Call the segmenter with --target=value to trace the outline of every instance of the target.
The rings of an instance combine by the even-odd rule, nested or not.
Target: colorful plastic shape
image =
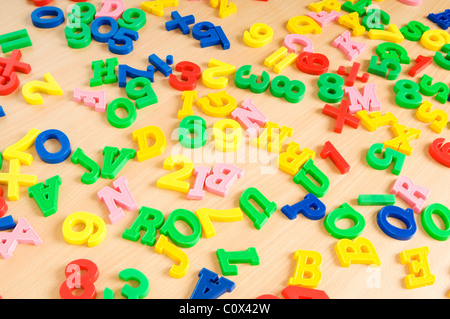
[[[417,74],[421,72],[428,66],[433,62],[433,57],[427,57],[420,55],[415,59],[416,64],[410,69],[408,73],[411,77],[415,77]]]
[[[5,34],[1,34],[0,37],[0,47],[3,53],[7,53],[12,51],[16,49],[21,49],[23,48],[32,46],[32,43],[27,31],[27,29],[21,29],[16,31]]]
[[[329,103],[337,103],[341,101],[344,96],[344,91],[342,88],[344,84],[344,79],[340,76],[336,74],[332,73],[323,73],[319,78],[317,83],[319,87],[318,97],[323,101]]]
[[[10,230],[15,228],[16,227],[16,223],[14,221],[13,217],[10,215],[0,218],[0,231]]]
[[[17,247],[18,244],[26,244],[39,245],[43,243],[42,239],[38,235],[26,219],[22,217],[18,219],[16,227],[14,228],[12,232],[0,232],[0,254],[4,259],[8,259],[12,257],[13,253]]]
[[[419,213],[423,210],[425,202],[430,192],[430,190],[424,187],[422,187],[413,183],[412,180],[405,176],[400,176],[396,181],[389,192],[399,197],[405,201],[412,208],[415,213]]]
[[[450,210],[445,206],[439,203],[434,203],[426,207],[426,208],[421,214],[421,222],[424,229],[428,235],[436,240],[442,241],[446,241],[450,236]],[[444,229],[439,228],[433,219],[433,214],[439,217],[443,223]]]
[[[59,292],[61,299],[96,299],[97,293],[94,283],[99,278],[99,271],[97,265],[89,259],[78,259],[71,262],[66,266],[64,271],[66,279],[60,286]],[[82,290],[82,294],[75,294],[73,293],[76,288]]]
[[[444,138],[436,138],[432,143],[429,148],[429,152],[432,158],[439,163],[445,166],[450,167],[450,142],[446,143]]]
[[[140,239],[141,243],[145,245],[152,246],[155,244],[156,240],[157,230],[163,225],[164,221],[164,216],[161,211],[151,208],[145,206],[141,206],[139,210],[138,217],[134,221],[130,228],[125,229],[122,234],[122,238],[136,242]],[[141,231],[145,232],[141,238],[141,235]]]
[[[268,122],[268,118],[257,108],[251,98],[247,98],[245,101],[230,114],[232,118],[238,122],[244,130],[247,135],[251,138],[253,138],[257,136],[260,128],[265,126]]]
[[[238,270],[236,264],[248,263],[253,266],[260,264],[260,260],[256,250],[254,247],[251,247],[246,250],[242,251],[226,251],[223,249],[217,249],[216,254],[223,276],[234,276],[238,275]]]
[[[273,67],[274,72],[278,74],[281,73],[284,69],[290,65],[295,63],[297,59],[297,55],[294,53],[290,53],[288,52],[288,48],[284,46],[282,46],[268,57],[264,60],[264,65],[267,67]]]
[[[355,116],[361,120],[361,123],[367,130],[372,132],[378,130],[376,129],[382,126],[398,124],[398,120],[392,113],[388,112],[382,115],[380,112],[373,112],[369,113],[365,110],[356,112]]]
[[[421,135],[421,131],[413,128],[407,128],[405,126],[398,124],[394,124],[391,128],[396,137],[390,140],[384,142],[384,146],[398,151],[408,156],[410,156],[412,152],[412,148],[409,142],[414,139],[418,139]]]
[[[270,43],[273,39],[273,29],[269,26],[265,24],[261,23],[256,23],[251,26],[249,30],[244,31],[243,42],[248,46],[253,48],[257,48],[262,47]]]
[[[114,127],[120,129],[124,129],[129,127],[136,121],[137,117],[137,112],[135,104],[129,99],[124,97],[119,97],[110,102],[107,108],[106,113],[106,117],[109,124]],[[122,109],[128,114],[124,117],[117,115],[117,109]],[[140,77],[136,79],[141,79]]]
[[[435,282],[435,275],[432,274],[431,271],[427,256],[429,252],[429,248],[426,246],[423,247],[406,250],[400,253],[400,262],[404,265],[408,265],[408,269],[410,274],[405,277],[405,285],[407,289],[413,289],[426,286],[433,285]]]
[[[64,13],[60,8],[52,6],[43,6],[45,7],[40,7],[34,10],[31,14],[31,19],[34,26],[38,28],[45,28],[45,29],[57,27],[63,23],[65,19]],[[42,18],[46,16],[48,18]]]
[[[34,143],[36,151],[41,160],[46,163],[53,164],[57,164],[62,162],[66,160],[71,154],[71,146],[70,141],[66,134],[59,130],[54,129],[50,129],[42,132],[37,136]],[[57,140],[61,146],[60,150],[56,152],[50,152],[46,150],[45,145],[47,141],[52,139]]]
[[[310,149],[306,148],[301,149],[300,145],[298,143],[291,141],[288,145],[285,152],[281,153],[280,154],[277,159],[277,166],[282,170],[293,176],[297,174],[301,167],[310,159],[315,159],[316,153]]]
[[[17,159],[19,160],[20,164],[26,165],[30,165],[33,161],[33,156],[25,152],[27,150],[33,145],[37,137],[41,132],[39,129],[31,128],[24,137],[17,142],[10,146],[6,147],[2,155],[2,159],[8,160]]]
[[[100,10],[96,12],[95,17],[97,19],[101,17],[110,17],[116,20],[117,20],[122,17],[122,15],[126,8],[126,6],[122,0],[102,0],[102,6]]]
[[[441,29],[446,30],[449,28],[450,24],[450,9],[446,9],[445,11],[438,13],[437,14],[433,13],[428,14],[427,18],[431,21],[437,24]]]
[[[369,165],[373,168],[379,170],[386,170],[393,162],[391,173],[395,175],[399,175],[402,169],[406,156],[406,155],[391,148],[386,148],[383,154],[384,145],[381,143],[375,143],[370,147],[366,156],[366,160]],[[378,157],[377,154],[382,154],[382,158]]]
[[[74,164],[79,164],[87,170],[87,172],[84,172],[81,177],[81,182],[85,184],[92,184],[96,182],[100,176],[101,172],[100,166],[93,160],[85,154],[81,148],[77,148],[71,157],[71,162]]]
[[[119,63],[117,57],[109,58],[104,61],[102,60],[97,60],[92,62],[91,68],[94,72],[93,76],[90,80],[90,87],[99,86],[105,84],[110,84],[118,82],[118,78],[116,74],[116,68]]]
[[[216,164],[212,169],[211,173],[206,177],[205,182],[205,189],[210,192],[218,195],[224,197],[228,195],[230,187],[233,185],[236,180],[243,177],[245,172],[243,169],[229,164]]]
[[[395,206],[385,206],[378,212],[377,217],[377,221],[378,225],[383,232],[390,237],[399,240],[407,240],[411,239],[414,235],[417,229],[413,210],[409,208],[405,210],[399,207]],[[405,228],[396,227],[389,222],[388,218],[394,218],[400,220],[405,226]]]
[[[240,197],[239,201],[239,205],[241,209],[252,221],[256,229],[260,230],[277,209],[277,204],[268,200],[259,190],[253,187],[250,187],[243,192]],[[251,199],[261,208],[262,212],[251,203],[250,200]]]
[[[126,283],[121,290],[121,295],[127,299],[143,299],[149,294],[150,290],[150,284],[148,278],[140,271],[136,269],[132,268],[126,268],[119,273],[119,278],[124,281],[132,281],[137,282],[138,286],[132,286]],[[103,295],[104,299],[114,299],[114,291],[106,287]]]
[[[436,52],[436,53],[433,59],[436,64],[442,68],[446,70],[450,70],[450,44],[447,44],[443,46],[441,50],[443,52]]]
[[[347,76],[347,79],[345,83],[346,86],[353,86],[357,80],[363,83],[367,83],[370,75],[368,73],[364,73],[358,77],[358,73],[360,68],[360,63],[354,62],[351,67],[349,71],[347,71],[345,66],[340,66],[337,72],[337,74],[343,76]]]
[[[320,153],[321,158],[325,159],[329,157],[342,174],[347,174],[350,170],[350,166],[348,163],[330,141],[326,141]]]
[[[338,109],[328,104],[326,104],[322,110],[322,113],[335,119],[336,121],[333,131],[337,133],[342,133],[343,128],[345,124],[355,129],[358,128],[361,120],[356,117],[349,112],[349,100],[342,100]]]
[[[432,111],[432,104],[428,101],[425,100],[416,111],[416,116],[419,121],[426,123],[431,123],[430,128],[437,133],[441,133],[446,126],[449,120],[448,115],[444,110],[438,109]]]
[[[315,251],[297,250],[294,255],[294,259],[296,260],[296,265],[293,277],[290,278],[288,282],[288,286],[298,286],[308,288],[316,288],[319,284],[322,278],[322,273],[320,269],[322,262],[322,258],[321,254]]]
[[[348,204],[344,203],[338,208],[332,211],[325,217],[324,224],[325,228],[330,235],[338,239],[346,238],[353,239],[357,237],[361,234],[365,227],[365,220],[363,216]],[[337,220],[338,221],[342,219],[348,219],[352,220],[354,224],[352,227],[345,229],[338,228],[336,225]]]
[[[299,184],[306,189],[309,193],[313,193],[316,197],[320,198],[324,196],[328,191],[330,184],[328,177],[317,167],[312,159],[308,159],[308,160],[294,177],[293,180],[296,184]],[[310,176],[311,178],[307,177]]]
[[[16,72],[19,72],[27,74],[31,72],[31,66],[28,64],[20,61],[22,56],[21,50],[13,50],[9,57],[9,58],[4,57],[0,57],[0,95],[4,96],[10,94],[15,91],[18,87],[20,83],[19,77],[18,77]]]
[[[190,15],[182,17],[181,16],[178,12],[179,11],[173,11],[172,10],[171,15],[172,20],[165,23],[165,27],[167,31],[172,31],[176,29],[178,29],[185,35],[190,33],[190,29],[189,25],[191,24],[195,24],[195,17],[192,15]]]
[[[169,272],[169,275],[174,278],[179,279],[185,276],[189,270],[190,266],[189,258],[185,252],[180,249],[175,245],[169,242],[168,238],[164,235],[160,235],[154,247],[155,251],[159,254],[165,254],[172,259],[178,263],[172,266]]]
[[[173,64],[173,56],[169,54],[166,58],[166,61],[164,61],[155,54],[151,54],[148,58],[149,63],[152,64],[155,69],[155,70],[160,72],[166,77],[168,77],[171,73],[172,75],[172,69],[169,65]]]
[[[280,153],[282,149],[286,139],[293,135],[293,129],[285,126],[278,127],[280,126],[276,123],[268,121],[266,125],[264,131],[256,138],[251,141],[252,145],[256,147],[266,149],[270,152],[276,153]]]
[[[329,11],[331,12],[322,11],[318,12],[309,12],[307,15],[310,17],[323,28],[328,24],[337,21],[341,15],[341,14],[333,10]]]
[[[99,200],[104,202],[109,212],[109,219],[111,224],[113,224],[125,217],[122,207],[129,211],[137,210],[138,206],[128,187],[128,181],[125,176],[121,176],[113,182],[113,188],[107,186],[100,190],[97,194]]]
[[[335,246],[335,251],[342,267],[349,267],[353,264],[360,264],[375,265],[380,266],[381,262],[379,257],[372,243],[368,239],[361,237],[352,240],[345,238],[338,241]]]
[[[358,36],[363,35],[366,31],[365,27],[360,24],[359,15],[357,12],[352,12],[352,13],[341,15],[338,20],[338,23],[352,30],[352,35],[354,36]]]
[[[15,201],[19,200],[20,192],[20,186],[28,186],[26,187],[32,186],[38,183],[38,178],[34,175],[21,174],[20,169],[21,165],[19,159],[11,159],[9,162],[9,173],[0,173],[0,184],[4,184],[8,185],[8,190],[7,194],[10,201]]]
[[[175,7],[179,5],[179,1],[177,0],[154,0],[152,1],[147,1],[141,2],[140,6],[142,10],[146,11],[153,14],[157,16],[163,16],[164,14],[164,8],[169,7],[175,6]]]
[[[206,208],[201,208],[196,211],[196,215],[200,221],[202,228],[202,230],[206,238],[210,238],[216,235],[215,229],[211,221],[222,222],[234,222],[239,221],[243,219],[243,211],[239,207],[235,207],[237,208],[221,210]]]
[[[346,56],[346,60],[352,61],[358,57],[361,53],[365,51],[366,47],[366,44],[364,43],[357,42],[350,39],[351,35],[350,31],[347,30],[333,41],[332,43],[333,47],[337,48],[343,52]]]
[[[106,236],[106,227],[104,221],[99,217],[93,214],[85,212],[75,212],[66,217],[62,227],[62,231],[65,241],[70,244],[75,245],[82,245],[87,243],[88,247],[93,247],[99,245],[103,241]],[[83,230],[79,231],[74,230],[75,226],[79,224],[84,224]]]
[[[22,88],[22,93],[25,100],[28,104],[35,105],[39,105],[44,103],[44,99],[42,97],[40,93],[43,93],[51,95],[55,95],[60,96],[64,94],[61,88],[50,73],[46,73],[44,76],[44,82],[40,81],[31,81],[24,84]]]
[[[79,102],[83,102],[84,105],[91,107],[93,107],[95,111],[100,112],[106,112],[107,102],[106,91],[104,90],[99,91],[95,92],[89,91],[85,91],[75,87],[74,91],[74,95],[73,97],[74,101]]]
[[[213,130],[213,136],[214,140],[215,148],[223,152],[234,152],[238,150],[242,142],[243,131],[241,127],[237,121],[230,119],[224,119],[218,121],[214,123]]]
[[[230,293],[236,288],[235,283],[228,279],[224,277],[219,277],[219,275],[203,267],[198,274],[199,279],[189,299],[217,299],[225,293]]]
[[[147,126],[140,129],[134,130],[132,134],[133,139],[138,145],[138,149],[136,153],[136,158],[138,162],[141,162],[157,156],[163,153],[167,145],[166,139],[163,131],[159,127],[155,126]],[[149,146],[148,139],[154,140],[153,146]]]
[[[45,184],[41,182],[28,188],[29,197],[34,199],[36,203],[45,217],[55,214],[57,212],[58,208],[59,189],[62,183],[62,179],[59,175],[55,175],[45,181]]]
[[[127,85],[127,77],[134,79],[140,77],[146,78],[152,82],[154,82],[154,76],[155,68],[151,65],[147,66],[147,70],[139,70],[135,68],[129,66],[125,64],[120,64],[118,67],[118,83],[119,87],[126,87]]]
[[[382,40],[397,43],[402,43],[404,39],[403,35],[395,24],[390,24],[386,30],[381,30],[373,29],[369,30],[368,35],[369,39],[376,40]]]
[[[391,205],[395,204],[395,195],[391,194],[360,194],[358,197],[358,205],[363,206],[384,206]]]
[[[172,211],[162,226],[160,230],[161,234],[166,236],[177,246],[183,248],[189,248],[195,246],[201,238],[201,231],[202,231],[200,222],[196,215],[190,211],[185,209],[177,209]],[[182,222],[186,224],[190,230],[190,235],[186,235],[179,231],[175,224],[180,222]]]
[[[115,147],[106,146],[103,150],[104,159],[103,164],[101,171],[101,178],[113,179],[117,176],[121,169],[125,166],[128,161],[136,157],[136,152],[134,149],[124,148],[120,149]]]

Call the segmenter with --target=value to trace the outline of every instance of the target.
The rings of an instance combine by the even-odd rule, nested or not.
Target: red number
[[[450,167],[450,142],[444,144],[445,140],[444,138],[436,138],[430,146],[429,151],[430,155],[438,162],[445,166]]]
[[[181,72],[181,80],[183,81],[178,80],[176,76],[172,74],[169,75],[169,84],[174,88],[180,91],[193,90],[197,87],[197,81],[201,75],[201,70],[199,66],[194,63],[187,61],[182,61],[176,65],[176,71]]]
[[[98,278],[99,272],[96,264],[89,260],[85,259],[79,259],[74,261],[73,261],[66,266],[65,273],[66,279],[60,287],[60,295],[62,299],[96,299],[96,291],[94,283]],[[74,295],[73,292],[76,289],[82,289],[83,293],[79,295]],[[85,273],[80,273],[85,270]]]
[[[298,56],[297,61],[297,66],[299,70],[305,73],[313,75],[320,75],[328,71],[329,64],[329,60],[325,55],[318,53],[303,52]]]

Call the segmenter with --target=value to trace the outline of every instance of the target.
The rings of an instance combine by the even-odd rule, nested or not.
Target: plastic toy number
[[[61,284],[59,293],[62,299],[96,299],[96,291],[94,283],[99,277],[99,273],[97,265],[91,261],[86,259],[79,259],[73,261],[66,266],[65,272],[66,280]],[[75,289],[80,289],[83,291],[82,294],[74,294]],[[83,270],[85,273],[81,274]]]
[[[188,158],[184,156],[178,155],[168,157],[164,162],[163,168],[169,170],[173,169],[177,165],[182,167],[179,170],[162,177],[157,181],[157,187],[161,188],[170,189],[186,193],[190,190],[190,183],[185,181],[192,176],[194,168],[193,162]]]

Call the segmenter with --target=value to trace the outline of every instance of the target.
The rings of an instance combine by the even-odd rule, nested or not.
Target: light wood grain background
[[[239,275],[227,277],[236,283],[236,290],[220,298],[252,298],[269,293],[278,296],[294,273],[295,266],[294,253],[298,250],[314,250],[323,256],[321,288],[332,298],[446,298],[450,289],[450,242],[439,242],[427,235],[420,224],[420,215],[415,215],[419,230],[410,241],[399,241],[386,236],[377,225],[376,216],[380,208],[357,206],[358,194],[387,194],[397,177],[389,172],[373,170],[365,161],[367,150],[373,143],[385,141],[394,137],[388,126],[371,133],[361,126],[356,131],[346,125],[341,135],[333,132],[334,120],[320,113],[325,103],[318,99],[317,77],[301,73],[293,64],[281,74],[305,82],[306,94],[300,103],[292,104],[271,95],[269,91],[259,95],[234,87],[232,75],[226,91],[240,103],[250,96],[270,121],[293,128],[295,133],[288,139],[317,152],[315,163],[330,178],[331,188],[322,200],[330,212],[346,202],[365,216],[366,226],[362,236],[372,241],[381,259],[379,287],[371,287],[368,283],[375,274],[369,265],[353,265],[348,268],[341,267],[334,250],[337,240],[326,232],[322,220],[312,221],[300,216],[291,222],[279,211],[283,205],[296,203],[306,195],[306,190],[292,182],[292,176],[274,167],[276,156],[260,150],[258,161],[250,161],[249,152],[254,150],[246,139],[245,160],[229,162],[245,169],[245,176],[234,183],[228,196],[224,198],[208,192],[202,201],[187,200],[184,193],[156,188],[156,180],[169,172],[162,168],[163,160],[172,154],[178,142],[170,137],[179,124],[176,115],[182,104],[181,93],[170,87],[168,79],[157,72],[153,86],[159,100],[157,104],[139,110],[136,122],[130,128],[118,129],[109,125],[104,114],[73,101],[73,88],[90,90],[91,61],[113,57],[104,44],[93,41],[89,47],[79,50],[68,48],[64,35],[65,24],[53,29],[38,29],[32,25],[30,16],[35,7],[30,0],[2,0],[0,6],[1,34],[27,28],[34,46],[22,49],[23,60],[33,66],[30,75],[19,74],[21,85],[13,94],[0,98],[7,117],[0,118],[0,151],[22,138],[30,128],[62,130],[70,138],[72,150],[81,147],[86,154],[101,164],[103,160],[102,151],[105,146],[138,148],[132,139],[132,131],[150,125],[158,125],[165,133],[169,145],[163,155],[143,162],[131,160],[119,174],[127,177],[130,189],[139,206],[147,206],[162,211],[166,217],[178,207],[194,211],[202,207],[225,209],[237,207],[241,193],[249,187],[255,187],[278,205],[278,209],[261,230],[256,230],[247,215],[242,221],[231,223],[214,223],[217,236],[207,239],[203,237],[197,245],[185,250],[190,260],[190,270],[184,278],[175,279],[167,275],[173,262],[167,255],[158,255],[152,247],[123,239],[120,234],[137,218],[137,211],[126,211],[126,217],[113,225],[109,224],[107,207],[97,199],[97,192],[105,186],[112,186],[112,180],[100,179],[92,185],[81,184],[80,177],[85,170],[67,160],[57,165],[46,164],[40,160],[33,146],[28,151],[35,158],[31,166],[22,166],[23,173],[36,175],[41,182],[59,173],[62,179],[57,213],[45,219],[33,199],[28,198],[27,187],[20,188],[20,200],[8,203],[9,212],[16,220],[24,216],[44,241],[40,246],[19,244],[11,259],[0,261],[0,294],[5,298],[59,298],[59,287],[65,279],[64,267],[73,260],[86,257],[97,264],[101,275],[95,284],[100,299],[106,286],[111,288],[117,295],[125,283],[118,278],[118,273],[125,268],[137,268],[149,278],[151,289],[147,298],[189,298],[198,279],[198,272],[205,267],[221,275],[215,252],[220,248],[231,251],[256,247],[261,262],[260,266],[238,265]],[[210,59],[214,58],[239,67],[246,64],[252,64],[254,75],[267,70],[272,78],[278,75],[264,65],[264,59],[283,45],[288,20],[296,15],[307,15],[309,0],[271,0],[267,1],[235,0],[239,12],[223,19],[218,18],[218,10],[211,7],[208,1],[180,1],[179,7],[166,9],[163,17],[147,14],[147,24],[139,32],[139,38],[132,53],[118,57],[119,63],[142,69],[148,65],[147,57],[153,53],[161,57],[172,54],[176,63],[186,60],[196,63],[205,70]],[[394,103],[394,82],[371,74],[369,82],[377,84],[383,112],[393,112],[401,124],[423,130],[420,139],[412,141],[413,153],[406,159],[401,175],[408,176],[417,184],[431,189],[427,204],[438,203],[450,206],[449,169],[434,161],[428,153],[428,147],[436,137],[450,138],[448,127],[439,135],[415,117],[415,110],[402,109]],[[219,46],[202,49],[192,35],[183,35],[178,31],[167,32],[164,27],[174,9],[183,16],[193,14],[197,22],[208,21],[222,26],[231,43],[231,50],[222,50]],[[63,238],[62,225],[67,216],[78,211],[90,212],[104,219],[107,225],[107,236],[101,244],[93,248],[68,244]],[[433,286],[409,290],[405,288],[404,278],[408,273],[407,266],[400,264],[399,255],[402,251],[428,245],[430,269],[437,279]],[[374,3],[391,15],[391,22],[402,28],[410,20],[420,21],[434,29],[440,29],[426,18],[427,14],[441,12],[448,8],[448,0],[427,0],[419,7],[407,6],[395,0]],[[307,35],[314,43],[315,52],[326,54],[330,60],[329,72],[336,72],[340,65],[350,66],[343,53],[330,43],[347,29],[336,23],[330,23],[319,35]],[[46,72],[51,73],[63,90],[64,96],[44,95],[45,104],[35,106],[25,103],[20,89],[25,82],[41,79]],[[257,22],[268,24],[274,31],[274,40],[263,48],[249,48],[242,40],[244,31]],[[327,140],[332,142],[351,166],[350,173],[342,175],[329,159],[321,159],[319,153]],[[379,41],[368,39],[367,33],[354,39],[366,43],[368,48],[357,60],[365,71]],[[413,62],[418,55],[433,56],[434,52],[425,49],[420,43],[405,40],[402,44],[408,51]],[[450,83],[449,73],[432,63],[424,72],[438,81]],[[91,90],[105,89],[109,100],[126,95],[124,88],[109,84]],[[204,118],[210,129],[218,119],[205,115],[198,107],[194,107],[194,113]],[[199,82],[197,90],[199,98],[214,91]],[[71,2],[67,0],[55,0],[52,4],[66,11]],[[128,8],[139,7],[141,0],[124,0]],[[403,66],[401,78],[411,79],[407,73],[414,63]],[[442,105],[429,98],[435,107],[449,111],[449,104]],[[224,162],[227,158],[217,151],[216,163]],[[195,165],[214,165],[207,157]],[[408,204],[397,198],[397,205],[406,209]],[[50,141],[46,146],[57,151],[58,145]],[[6,172],[9,164],[6,160],[1,171]],[[100,0],[90,1],[100,8]],[[350,226],[343,221],[338,224],[344,227]],[[355,83],[360,90],[363,83]]]

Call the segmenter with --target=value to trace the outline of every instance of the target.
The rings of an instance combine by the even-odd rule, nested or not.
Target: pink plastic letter
[[[196,200],[201,200],[203,199],[205,195],[205,191],[203,190],[205,182],[206,177],[210,174],[212,168],[203,166],[197,166],[192,174],[196,176],[194,187],[188,191],[186,198]]]
[[[337,48],[344,52],[347,55],[346,58],[351,61],[353,60],[363,52],[366,48],[366,44],[364,43],[360,43],[353,41],[350,39],[351,33],[347,30],[341,35],[333,41],[332,45]]]
[[[86,91],[80,90],[79,88],[75,88],[74,91],[74,95],[73,97],[74,101],[79,102],[83,101],[84,105],[91,107],[94,107],[94,110],[98,112],[106,112],[106,93],[104,90],[96,92]]]
[[[42,244],[42,240],[33,229],[30,225],[25,218],[20,218],[12,232],[0,232],[0,254],[3,258],[7,259],[11,257],[14,251],[19,243],[24,244],[29,244],[38,245]]]
[[[363,89],[361,94],[357,88],[353,87],[346,87],[344,90],[350,102],[349,105],[349,113],[353,114],[359,111],[365,110],[368,112],[381,111],[381,103],[378,99],[376,93],[376,83],[371,83],[366,85],[365,85]]]
[[[414,212],[419,213],[422,211],[424,205],[427,198],[429,194],[429,189],[416,185],[407,177],[401,175],[394,184],[390,192],[390,193],[398,196],[402,199],[409,205],[410,205]]]
[[[221,196],[226,196],[231,186],[237,178],[241,178],[244,174],[244,170],[238,167],[233,166],[228,164],[216,164],[212,170],[212,174],[207,177],[205,181],[205,189],[211,192]]]
[[[244,129],[247,135],[252,138],[257,136],[258,131],[260,127],[264,127],[267,123],[268,119],[264,114],[259,111],[250,98],[247,98],[242,104],[241,106],[237,108],[231,113],[231,117],[238,122]]]
[[[122,176],[113,182],[114,189],[109,187],[108,186],[102,189],[97,193],[99,200],[103,201],[106,205],[110,213],[109,217],[112,225],[124,217],[126,217],[122,209],[116,205],[121,206],[130,211],[134,210],[138,208],[138,206],[130,191],[128,187],[128,182],[125,176]]]
[[[123,12],[125,11],[126,7],[122,0],[103,0],[101,10],[99,11],[95,14],[95,18],[104,17],[110,17],[116,20],[117,20],[121,17]]]

